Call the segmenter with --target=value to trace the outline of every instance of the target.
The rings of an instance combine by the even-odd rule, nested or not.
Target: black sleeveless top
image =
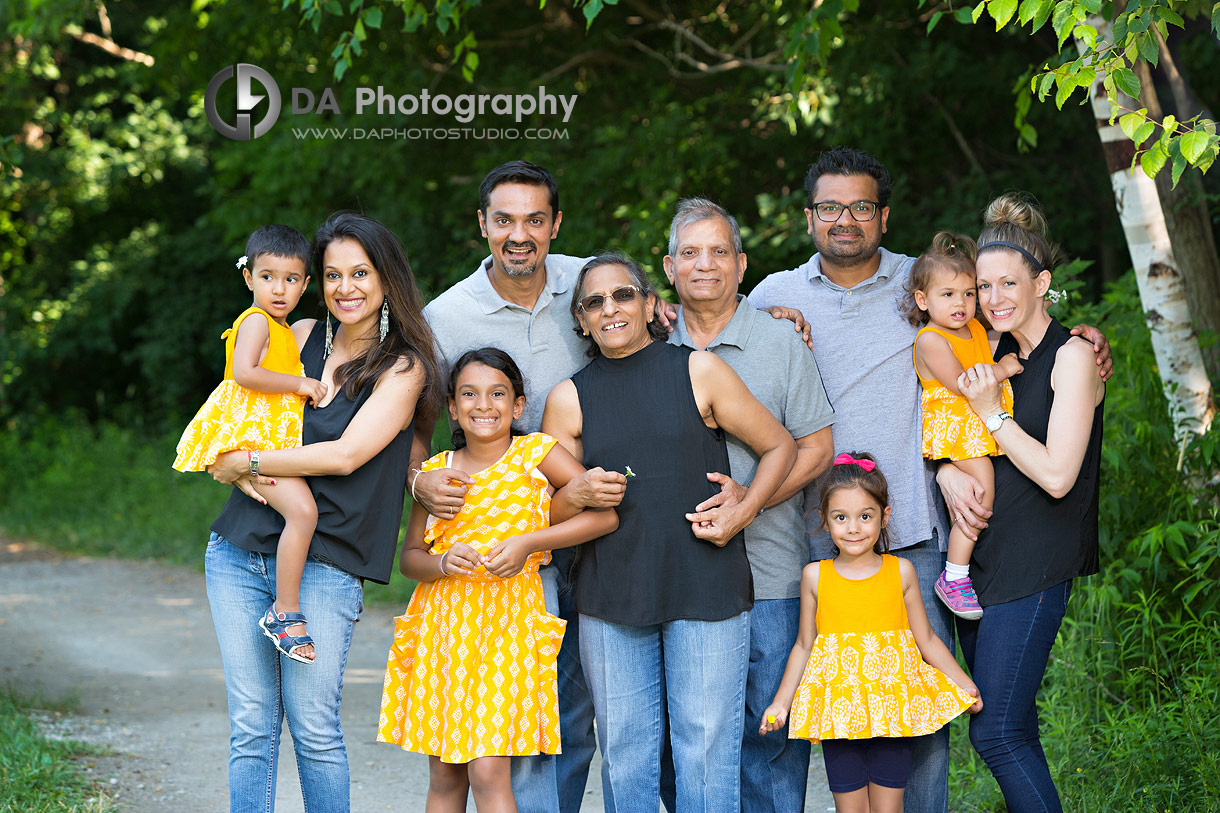
[[[413,429],[412,425],[396,435],[389,445],[353,473],[345,476],[317,476],[306,478],[318,507],[318,522],[310,547],[310,554],[359,578],[388,584],[395,553],[402,516]],[[253,500],[236,488],[211,529],[243,549],[273,555],[285,521],[276,511]],[[367,385],[353,401],[341,390],[326,407],[305,406],[302,438],[304,444],[338,440],[374,389]],[[306,376],[321,380],[323,369],[324,325],[317,323],[300,353]]]
[[[684,515],[720,489],[706,479],[706,472],[730,472],[723,432],[709,428],[701,417],[691,386],[688,348],[655,342],[627,358],[598,357],[572,377],[581,403],[584,465],[625,473],[630,468],[625,497],[617,509],[620,525],[615,532],[583,545],[576,568],[574,601],[578,612],[622,625],[645,626],[681,619],[724,620],[753,607],[752,581],[742,533],[735,536],[722,548],[696,538]]]
[[[1094,412],[1091,432],[1077,479],[1067,495],[1057,500],[1019,471],[1007,456],[992,458],[995,474],[994,513],[973,551],[971,576],[981,604],[986,607],[1027,597],[1073,578],[1099,571],[1098,532],[1099,481],[1104,398]],[[1042,340],[1023,361],[1024,372],[1012,378],[1015,422],[1030,436],[1049,447],[1056,441],[1047,437],[1049,417],[1054,398],[1050,380],[1057,352],[1071,337],[1069,330],[1053,319]],[[998,359],[1019,349],[1015,337],[1003,333],[994,356]]]

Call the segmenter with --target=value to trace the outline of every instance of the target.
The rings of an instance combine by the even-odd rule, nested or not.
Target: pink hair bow
[[[867,472],[872,472],[876,466],[875,462],[871,460],[865,459],[853,458],[850,454],[845,452],[837,456],[833,461],[834,465],[856,464],[862,468]]]

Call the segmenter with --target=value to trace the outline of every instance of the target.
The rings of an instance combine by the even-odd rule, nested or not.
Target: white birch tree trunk
[[[1131,168],[1136,147],[1116,123],[1110,124],[1111,106],[1103,85],[1104,74],[1099,72],[1090,91],[1090,99],[1113,188],[1116,206],[1125,235],[1160,375],[1178,441],[1208,431],[1215,411],[1210,382],[1192,323],[1184,282],[1174,255],[1155,181],[1147,176],[1138,165]],[[1087,22],[1098,30],[1100,39],[1112,40],[1111,24],[1099,15],[1091,15]],[[1139,109],[1139,103],[1120,93],[1118,102],[1129,109]],[[1084,45],[1077,39],[1077,46],[1083,51]]]

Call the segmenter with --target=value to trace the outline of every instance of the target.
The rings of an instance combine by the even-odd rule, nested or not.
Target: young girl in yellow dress
[[[258,473],[257,450],[294,448],[300,445],[304,398],[318,406],[328,390],[322,382],[304,376],[297,341],[285,319],[297,304],[308,282],[309,242],[297,231],[287,226],[273,225],[259,228],[247,239],[246,252],[236,263],[253,295],[253,305],[245,310],[224,333],[226,360],[224,378],[186,428],[179,442],[173,468],[180,471],[205,471],[223,451],[250,450],[251,472]],[[283,655],[303,663],[313,663],[315,653],[312,639],[305,633],[306,618],[299,605],[299,584],[318,517],[316,504],[304,478],[277,477],[275,484],[258,487],[268,503],[283,516],[286,525],[277,545],[275,601],[257,622]]]
[[[550,436],[540,433],[514,437],[510,426],[525,408],[523,376],[509,355],[495,348],[469,351],[456,361],[449,382],[449,414],[456,423],[453,452],[440,453],[423,463],[423,471],[454,467],[473,478],[461,510],[453,520],[438,520],[417,504],[412,509],[400,559],[400,572],[419,582],[404,615],[396,620],[394,641],[389,654],[377,739],[430,756],[429,813],[464,811],[469,789],[479,811],[515,811],[508,757],[558,753],[560,744],[555,665],[566,622],[546,613],[538,567],[549,560],[549,551],[597,538],[617,529],[618,519],[612,510],[586,511],[549,528],[550,494],[585,469]]]
[[[977,363],[994,364],[997,379],[1003,381],[1003,412],[987,419],[1002,422],[1012,410],[1012,389],[1006,379],[1023,370],[1015,354],[1009,354],[995,364],[986,331],[975,317],[977,300],[975,276],[976,244],[967,236],[941,232],[912,266],[907,284],[906,316],[913,326],[924,326],[917,334],[914,347],[914,365],[922,386],[923,454],[928,460],[948,459],[978,480],[984,490],[979,500],[989,512],[994,500],[994,474],[989,455],[1002,455],[984,422],[970,408],[957,385],[958,377]],[[956,522],[949,533],[946,569],[935,582],[935,592],[956,616],[974,621],[983,615],[969,575],[969,563],[974,543]]]
[[[818,510],[836,548],[836,558],[808,564],[802,572],[800,627],[778,690],[759,725],[761,735],[788,726],[790,738],[821,742],[828,781],[838,811],[870,809],[871,813],[901,812],[910,759],[910,738],[932,733],[965,710],[977,713],[983,706],[977,688],[932,630],[921,600],[915,569],[908,561],[888,554],[888,484],[870,454],[840,453],[823,479]]]

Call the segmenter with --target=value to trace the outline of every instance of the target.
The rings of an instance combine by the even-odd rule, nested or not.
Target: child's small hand
[[[533,549],[528,538],[530,534],[522,534],[498,541],[484,558],[483,562],[488,572],[500,578],[509,578],[520,573]]]
[[[1016,353],[1012,352],[1002,357],[997,363],[1005,373],[1007,377],[1012,377],[1021,373],[1024,369]]]
[[[972,681],[960,687],[971,696],[975,698],[975,702],[966,710],[969,714],[978,714],[983,708],[983,703],[979,689]]]
[[[468,544],[461,542],[456,542],[445,554],[444,571],[446,575],[458,575],[473,576],[475,571],[482,563],[482,557]]]
[[[303,396],[316,407],[325,398],[327,391],[327,386],[321,381],[305,377],[301,377],[296,393]]]
[[[781,703],[773,703],[765,710],[760,724],[759,731],[759,735],[765,735],[770,732],[782,729],[786,724],[787,720],[788,710]]]

